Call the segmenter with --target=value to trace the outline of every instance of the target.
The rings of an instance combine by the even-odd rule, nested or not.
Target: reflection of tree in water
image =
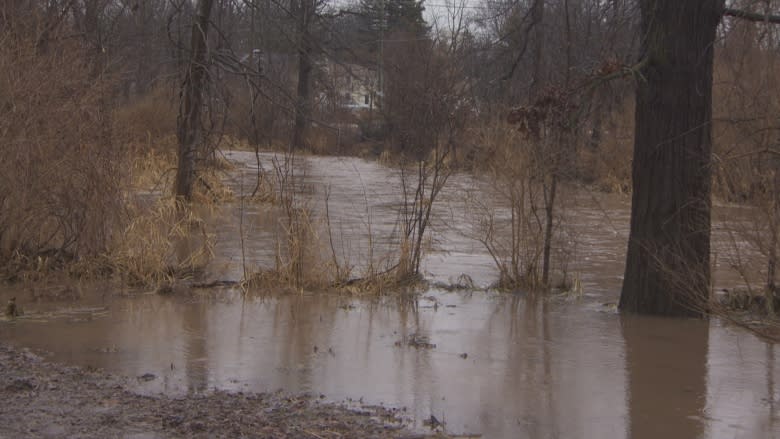
[[[705,432],[705,412],[707,397],[707,361],[709,338],[709,322],[699,320],[680,320],[624,315],[621,320],[626,354],[626,368],[628,379],[629,437],[633,439],[678,438],[701,438]]]
[[[208,390],[208,351],[206,345],[207,334],[206,315],[206,310],[207,304],[197,304],[197,305],[184,307],[183,314],[183,321],[184,331],[186,335],[185,347],[186,355],[186,383],[188,391],[192,393],[199,393]]]
[[[287,371],[282,380],[286,389],[310,391],[312,386],[312,376],[315,354],[324,355],[335,355],[331,345],[331,337],[339,309],[330,302],[339,298],[323,296],[295,296],[287,300],[278,300],[274,312],[274,340],[279,344],[275,351],[279,353],[278,365]]]
[[[510,311],[508,363],[511,367],[507,369],[508,391],[519,394],[524,408],[525,417],[521,421],[529,437],[557,437],[558,417],[553,385],[555,380],[552,369],[550,319],[548,301],[533,295],[526,297],[513,295],[508,303]],[[504,400],[512,400],[512,394],[504,396]]]
[[[767,387],[768,415],[770,431],[774,430],[775,421],[778,416],[780,416],[780,413],[776,414],[775,412],[777,405],[777,399],[779,398],[775,393],[774,366],[775,361],[774,344],[770,342],[771,343],[766,343],[766,355]]]
[[[421,301],[429,303],[414,294],[402,294],[393,299],[391,303],[397,316],[398,328],[397,341],[405,345],[394,352],[398,357],[398,365],[395,369],[396,382],[401,383],[410,379],[411,394],[412,398],[410,408],[412,413],[424,414],[431,414],[442,420],[447,419],[443,408],[446,404],[440,398],[442,391],[439,387],[439,380],[440,372],[436,367],[436,362],[432,360],[433,349],[411,347],[406,345],[411,338],[417,336],[427,338],[433,335],[433,318],[431,314],[421,315],[420,311]]]

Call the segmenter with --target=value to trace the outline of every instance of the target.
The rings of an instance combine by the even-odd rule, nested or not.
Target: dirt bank
[[[378,407],[363,407],[351,409],[339,405],[319,402],[311,398],[280,394],[254,394],[217,392],[180,398],[161,396],[152,397],[139,395],[131,391],[133,381],[142,378],[120,377],[100,371],[54,364],[27,350],[0,345],[0,438],[44,437],[97,438],[229,437],[286,438],[402,438],[419,437],[405,430],[396,411]]]

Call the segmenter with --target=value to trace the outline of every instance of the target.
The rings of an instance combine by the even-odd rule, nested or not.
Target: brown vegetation
[[[538,286],[552,274],[564,271],[566,258],[553,256],[565,227],[553,210],[555,197],[566,196],[567,187],[584,183],[606,191],[629,191],[634,123],[632,85],[623,71],[636,50],[637,12],[616,3],[567,2],[539,2],[487,7],[470,17],[466,8],[448,8],[444,25],[425,26],[418,4],[381,12],[378,4],[351,5],[350,14],[331,14],[320,1],[290,9],[252,1],[236,8],[219,5],[211,24],[216,30],[202,39],[192,33],[197,8],[178,8],[163,2],[122,11],[92,4],[34,8],[27,16],[12,8],[5,10],[0,64],[2,165],[0,177],[0,261],[7,278],[69,267],[76,274],[119,274],[134,282],[159,282],[202,265],[209,248],[209,233],[193,215],[199,205],[248,200],[249,189],[238,198],[226,186],[217,147],[285,150],[297,124],[303,153],[371,155],[401,168],[403,197],[396,260],[372,263],[366,273],[355,273],[354,264],[332,249],[327,212],[314,212],[302,199],[287,171],[258,175],[252,199],[271,202],[284,212],[272,281],[300,288],[306,285],[355,285],[357,280],[415,277],[419,271],[429,219],[438,192],[455,169],[468,169],[485,178],[510,208],[512,220],[503,223],[498,212],[482,207],[479,238],[495,259],[503,285]],[[714,98],[715,195],[756,207],[758,213],[736,240],[765,259],[761,291],[774,292],[778,197],[773,115],[777,113],[775,62],[772,47],[775,30],[764,24],[727,24],[716,47]],[[190,111],[182,106],[179,86],[193,71],[186,65],[194,47],[209,54],[196,64],[202,101],[200,120],[187,121],[202,144],[195,153],[194,204],[176,216],[170,196],[177,168],[177,129]],[[525,136],[503,122],[511,108],[535,108],[550,84],[559,84],[566,101],[577,107],[554,125],[533,128],[535,115],[524,114]],[[358,109],[343,105],[343,82],[363,85],[372,105]],[[200,242],[191,259],[176,256],[176,243],[192,232]],[[302,48],[312,70],[302,84],[298,75]],[[168,41],[158,44],[143,36],[164,28]],[[297,29],[290,35],[274,35],[272,22]],[[118,25],[108,39],[100,21],[112,18]],[[301,112],[300,87],[306,88],[306,111]],[[120,48],[126,40],[138,45],[139,51]],[[301,267],[326,267],[307,276]],[[472,35],[470,19],[484,32]],[[343,77],[328,76],[336,66]]]
[[[85,258],[93,258],[105,252],[116,237],[116,228],[122,224],[126,157],[112,130],[111,78],[94,72],[85,52],[78,44],[62,42],[42,50],[31,36],[5,33],[4,43],[0,47],[0,129],[0,216],[0,262],[8,279],[27,269],[43,265],[55,267]]]
[[[0,45],[0,88],[3,101],[0,107],[0,140],[3,144],[0,177],[0,264],[5,279],[36,279],[62,269],[78,276],[117,274],[130,283],[153,284],[199,266],[208,254],[208,239],[200,221],[188,210],[175,215],[174,203],[164,196],[170,193],[175,165],[175,113],[171,98],[161,87],[128,102],[117,96],[114,75],[96,71],[88,50],[71,40],[53,40],[42,50],[32,35],[5,32],[6,44]],[[197,194],[204,200],[229,198],[215,170],[201,173]],[[185,256],[173,257],[193,232],[193,225],[202,243]],[[137,195],[138,190],[150,195]]]
[[[117,241],[107,254],[108,262],[113,271],[119,275],[125,284],[142,286],[167,284],[184,277],[191,277],[205,266],[212,256],[213,238],[209,234],[202,219],[191,210],[180,206],[171,196],[152,201],[148,206],[136,206],[128,225],[121,231],[122,239]]]
[[[751,213],[743,218],[730,218],[729,224],[732,244],[727,254],[721,256],[742,276],[751,304],[755,301],[752,297],[761,297],[765,314],[774,315],[777,296],[777,264],[780,224],[780,155],[777,150],[777,116],[780,106],[776,91],[780,90],[780,83],[777,79],[779,57],[766,45],[777,36],[777,30],[765,24],[739,22],[732,24],[716,54],[721,62],[716,64],[714,95],[715,192],[722,200],[744,204],[750,208]]]

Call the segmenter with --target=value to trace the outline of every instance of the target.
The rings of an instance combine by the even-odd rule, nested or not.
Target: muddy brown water
[[[481,291],[448,292],[434,287],[412,300],[389,297],[371,300],[312,293],[277,297],[244,296],[230,289],[165,296],[149,293],[124,294],[113,286],[72,285],[66,298],[56,301],[31,302],[29,287],[2,290],[0,298],[17,295],[28,316],[12,323],[0,322],[1,340],[50,352],[55,361],[102,368],[129,376],[155,375],[151,380],[138,379],[139,392],[181,394],[212,390],[309,392],[335,401],[354,400],[402,408],[416,429],[425,430],[424,421],[434,415],[450,433],[471,433],[490,438],[763,438],[780,437],[780,399],[777,349],[746,332],[714,320],[707,322],[618,315],[613,306],[619,294],[629,215],[627,198],[581,192],[566,203],[565,215],[571,232],[561,240],[559,252],[571,255],[569,270],[580,278],[584,291],[580,297],[560,296],[547,300],[528,300],[525,296]],[[324,187],[329,187],[329,211],[339,253],[358,267],[373,256],[367,251],[370,234],[377,262],[390,244],[397,221],[398,184],[396,172],[375,163],[349,158],[307,158],[297,166],[311,188],[308,196],[314,209],[322,208]],[[480,286],[488,285],[497,275],[489,255],[474,239],[469,212],[461,203],[478,184],[463,174],[451,179],[436,216],[424,270],[428,279],[448,283],[465,272]],[[216,256],[207,276],[214,279],[235,280],[242,276],[242,259],[253,268],[273,264],[276,214],[264,205],[244,205],[245,257],[241,252],[237,204],[215,211],[209,219],[217,232]],[[235,192],[252,192],[254,155],[236,152],[228,156],[243,165],[229,177]],[[738,285],[741,279],[729,270],[727,259],[720,257],[716,277],[721,288]],[[725,253],[730,241],[723,225],[716,225],[715,246]],[[740,208],[720,207],[726,218],[740,218]],[[406,342],[414,338],[435,346],[413,347]],[[271,156],[263,155],[265,167]]]

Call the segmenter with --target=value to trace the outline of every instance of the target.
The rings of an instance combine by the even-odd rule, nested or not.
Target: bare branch
[[[746,11],[737,9],[729,8],[725,8],[723,12],[723,16],[729,16],[749,21],[756,22],[762,22],[776,24],[780,24],[780,15],[763,14]]]

